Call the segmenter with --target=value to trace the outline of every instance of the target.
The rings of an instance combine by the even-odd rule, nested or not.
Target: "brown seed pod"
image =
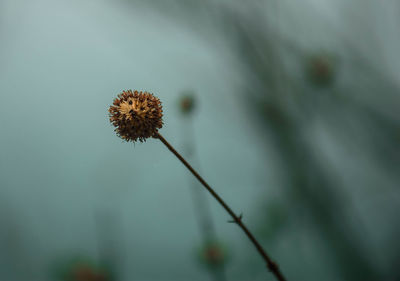
[[[136,91],[127,90],[122,92],[118,96],[113,102],[109,109],[110,122],[114,125],[117,135],[126,141],[130,141],[134,142],[138,140],[142,142],[148,138],[154,136],[158,129],[162,128],[163,123],[162,120],[162,108],[160,100],[156,97],[148,92]]]

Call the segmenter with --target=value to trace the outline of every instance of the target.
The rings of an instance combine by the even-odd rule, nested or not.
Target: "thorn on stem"
[[[278,270],[278,266],[275,262],[271,261],[271,262],[267,264],[268,269],[272,272],[277,272]]]
[[[243,216],[242,212],[238,217],[233,220],[229,220],[228,223],[237,223],[242,221]]]

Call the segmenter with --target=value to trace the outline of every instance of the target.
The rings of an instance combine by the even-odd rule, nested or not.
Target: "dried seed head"
[[[196,106],[196,102],[194,93],[191,91],[187,91],[183,93],[179,101],[180,108],[182,113],[187,114],[189,114],[193,112]]]
[[[118,136],[127,141],[132,141],[134,142],[138,140],[142,142],[148,138],[154,136],[163,125],[162,118],[162,108],[160,100],[158,98],[147,92],[141,92],[128,90],[121,93],[118,96],[113,102],[109,109],[110,122],[116,127],[115,130]]]

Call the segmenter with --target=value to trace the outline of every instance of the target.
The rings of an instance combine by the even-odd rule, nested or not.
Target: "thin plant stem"
[[[203,241],[203,247],[208,245],[212,241],[219,241],[215,230],[214,221],[211,212],[209,202],[206,197],[209,194],[204,194],[202,189],[199,189],[198,184],[201,184],[189,174],[190,178],[193,204],[195,213],[198,223],[199,228]],[[186,159],[191,158],[196,158],[195,139],[193,125],[193,116],[187,112],[184,120],[185,126],[184,135],[186,139],[185,146],[187,153]],[[206,267],[209,273],[212,281],[227,281],[224,261],[216,267]]]
[[[273,261],[270,258],[266,253],[260,244],[253,235],[248,229],[242,221],[242,216],[237,216],[227,204],[223,200],[207,183],[192,167],[168,142],[160,133],[156,132],[154,137],[159,139],[191,172],[199,181],[211,194],[222,206],[229,214],[233,219],[234,222],[242,229],[253,244],[256,248],[259,253],[266,262],[269,269],[275,276],[279,281],[284,281],[286,280],[283,275],[280,271],[278,265]]]

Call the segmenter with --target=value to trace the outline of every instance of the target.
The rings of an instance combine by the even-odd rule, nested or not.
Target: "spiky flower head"
[[[163,125],[162,118],[162,108],[160,100],[153,95],[147,92],[127,90],[122,92],[118,96],[113,102],[109,109],[110,122],[114,125],[117,135],[126,141],[130,141],[134,142],[138,140],[142,142],[148,138],[154,136]]]
[[[310,56],[306,65],[307,69],[307,74],[308,78],[313,85],[319,87],[327,87],[332,85],[335,79],[336,61],[335,57],[333,55],[326,53],[318,53]]]
[[[199,250],[199,257],[201,262],[206,266],[216,268],[221,266],[225,264],[228,260],[229,259],[228,252],[225,246],[221,243],[217,241],[214,241],[210,240],[212,241],[207,241]]]
[[[186,91],[184,92],[183,92],[179,100],[179,104],[181,112],[184,114],[189,114],[193,112],[196,106],[195,93],[192,91]]]

